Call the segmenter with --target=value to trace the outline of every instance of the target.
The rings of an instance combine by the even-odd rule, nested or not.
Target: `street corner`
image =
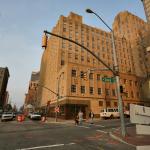
[[[121,137],[121,135],[119,134],[114,133],[116,132],[109,132],[109,136],[113,139],[120,142],[128,145],[134,147],[136,147],[136,145],[130,143],[125,140],[126,136],[125,138]]]

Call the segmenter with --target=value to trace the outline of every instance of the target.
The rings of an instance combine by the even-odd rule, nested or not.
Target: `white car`
[[[35,120],[41,120],[41,115],[38,113],[33,113],[30,115],[30,119]]]
[[[108,118],[112,119],[115,118],[119,118],[120,117],[119,113],[118,108],[109,108],[101,110],[100,115],[100,117],[105,119]]]
[[[9,120],[13,120],[14,116],[13,112],[5,112],[2,114],[1,121]]]

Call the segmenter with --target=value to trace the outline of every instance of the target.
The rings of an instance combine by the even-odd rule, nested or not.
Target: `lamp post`
[[[52,93],[58,97],[59,94],[55,92],[47,87],[43,85],[38,84],[38,86],[43,88],[47,90]],[[46,105],[45,111],[46,115],[47,117],[48,115],[48,108],[50,104],[50,101],[48,101]]]
[[[57,81],[58,79],[57,86],[57,101],[56,108],[58,109],[58,104],[60,96],[59,91],[60,79],[62,75],[63,73],[64,75],[64,72],[60,72],[62,73],[58,76]],[[55,114],[56,116],[55,117],[57,123],[58,115],[58,110],[55,110],[56,111]]]
[[[96,13],[90,9],[86,9],[87,14],[88,13],[92,13],[93,14],[101,20],[111,32],[112,43],[113,51],[114,64],[114,68],[115,74],[114,74],[116,79],[117,93],[118,99],[119,109],[121,121],[121,133],[124,138],[126,134],[125,126],[124,117],[122,102],[122,100],[120,92],[120,85],[119,74],[119,70],[117,61],[116,52],[115,46],[114,35],[113,31],[100,16]]]

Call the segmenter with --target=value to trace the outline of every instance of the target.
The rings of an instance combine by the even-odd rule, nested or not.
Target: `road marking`
[[[104,127],[106,126],[100,125],[91,124],[94,126],[103,127]]]
[[[90,127],[84,126],[79,126],[79,124],[77,127],[87,128],[91,128]]]
[[[15,149],[18,150],[31,150],[38,149],[45,148],[58,147],[68,145],[73,145],[77,143],[70,143],[68,144],[59,144],[51,145],[43,146],[39,146],[35,147],[27,148]]]
[[[101,132],[107,134],[108,132],[101,130],[97,130],[95,131]]]

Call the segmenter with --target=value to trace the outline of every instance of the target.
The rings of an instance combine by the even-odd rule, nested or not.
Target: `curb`
[[[49,123],[60,124],[73,124],[73,122],[66,122],[56,121],[58,122],[54,121],[48,121],[45,123]]]
[[[124,140],[119,137],[115,135],[111,132],[109,132],[109,136],[114,139],[118,141],[133,147],[136,147],[136,145],[134,145],[124,141]]]

